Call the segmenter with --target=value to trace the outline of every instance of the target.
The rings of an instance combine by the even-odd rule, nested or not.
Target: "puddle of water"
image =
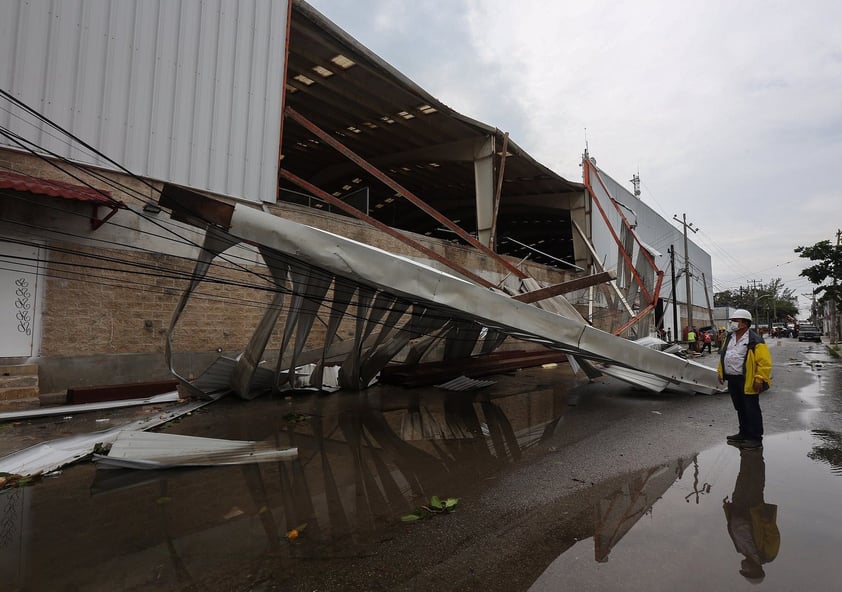
[[[45,478],[32,486],[0,493],[0,581],[14,589],[49,590],[176,590],[213,583],[212,590],[250,589],[248,579],[262,562],[283,566],[303,560],[319,561],[367,554],[370,546],[408,527],[399,520],[436,495],[445,497],[483,481],[519,459],[524,449],[534,445],[550,432],[566,409],[567,379],[554,386],[543,386],[539,370],[526,383],[470,393],[426,392],[426,396],[400,389],[383,398],[378,391],[305,397],[289,400],[222,401],[180,424],[167,426],[171,433],[234,439],[269,439],[300,449],[297,461],[204,469],[153,471],[97,470],[90,463],[69,467],[57,478]],[[286,535],[295,528],[301,535],[293,541]],[[506,394],[529,391],[529,397]]]
[[[288,400],[222,401],[166,431],[173,433],[235,439],[269,439],[300,448],[297,462],[158,472],[96,470],[90,463],[71,467],[59,477],[0,494],[0,581],[16,590],[182,590],[357,589],[342,580],[345,570],[369,574],[383,590],[422,573],[435,571],[435,553],[474,546],[476,570],[503,575],[515,569],[509,564],[494,565],[494,546],[509,547],[498,554],[516,563],[519,581],[482,587],[478,576],[472,589],[541,590],[741,590],[754,586],[738,571],[743,567],[729,532],[723,501],[739,499],[738,474],[764,474],[763,501],[776,506],[781,545],[774,559],[763,565],[765,582],[772,589],[834,588],[836,559],[842,542],[842,498],[839,494],[842,443],[838,427],[768,436],[762,452],[746,453],[725,445],[591,485],[579,480],[570,494],[559,493],[520,522],[521,516],[506,516],[507,498],[498,517],[468,513],[431,521],[419,528],[399,522],[432,495],[481,495],[500,473],[553,433],[569,408],[573,379],[548,381],[537,371],[504,380],[496,387],[473,393],[414,392],[401,389]],[[625,404],[646,409],[648,402],[637,394]],[[798,397],[816,397],[816,384],[798,393]],[[459,563],[442,572],[441,582],[454,575]],[[385,564],[359,563],[378,556],[388,559]],[[299,529],[299,538],[289,541],[286,532]],[[544,487],[564,490],[560,483],[543,482]],[[458,522],[466,514],[477,522]],[[285,578],[296,577],[294,589]]]
[[[741,451],[725,445],[700,453],[693,466],[677,479],[648,510],[639,514],[632,528],[606,552],[600,549],[600,536],[580,541],[557,558],[534,583],[530,591],[559,590],[749,590],[761,579],[770,590],[831,589],[838,585],[835,569],[842,544],[842,502],[840,474],[842,470],[842,434],[835,432],[795,432],[767,437],[762,451]],[[732,514],[732,531],[740,530],[733,517],[741,499],[750,498],[752,507],[764,508],[774,520],[781,541],[773,558],[762,565],[762,570],[751,571],[731,538],[725,506]],[[765,489],[758,488],[760,479],[765,479]],[[750,521],[741,525],[750,529]]]

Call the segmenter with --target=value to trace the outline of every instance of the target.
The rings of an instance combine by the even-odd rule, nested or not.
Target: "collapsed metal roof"
[[[498,129],[462,115],[436,99],[306,3],[299,0],[293,2],[290,29],[286,105],[409,190],[467,232],[477,233],[474,159],[484,150],[493,150],[495,184],[502,168],[497,233],[497,252],[518,257],[531,253],[531,260],[550,265],[560,264],[554,258],[574,263],[569,207],[569,197],[581,195],[584,185],[568,181],[536,161]],[[389,226],[439,238],[454,239],[454,234],[432,217],[398,197],[395,192],[287,116],[284,126],[282,167],[338,198],[343,199]],[[315,202],[289,181],[282,181],[280,199],[328,209],[327,203]]]
[[[273,391],[294,384],[293,370],[300,364],[311,328],[323,305],[328,316],[320,344],[313,351],[320,355],[316,365],[321,369],[337,352],[333,349],[337,332],[344,318],[355,321],[354,337],[344,341],[347,345],[338,375],[341,388],[365,389],[387,363],[416,338],[444,339],[445,358],[468,357],[474,350],[493,351],[506,335],[570,354],[579,364],[602,363],[614,376],[657,392],[670,387],[710,394],[720,391],[715,369],[618,337],[593,327],[560,295],[553,299],[556,311],[546,310],[456,276],[382,250],[240,204],[227,205],[186,190],[166,186],[160,202],[173,211],[173,216],[208,229],[194,272],[194,279],[175,311],[168,334],[167,357],[174,375],[190,384],[173,366],[172,334],[193,290],[198,286],[213,259],[241,241],[258,247],[277,291],[245,349],[227,373],[229,388],[245,399],[253,398],[262,392],[264,380],[257,375],[272,371],[261,366],[268,341],[275,329],[287,293],[290,297],[275,373]],[[321,370],[310,375],[311,387],[321,384]]]

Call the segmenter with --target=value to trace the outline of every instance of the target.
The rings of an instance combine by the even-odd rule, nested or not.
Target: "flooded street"
[[[651,394],[604,377],[591,384],[573,375],[566,364],[493,377],[494,386],[469,392],[377,386],[362,394],[300,395],[293,398],[223,399],[160,429],[166,433],[244,440],[268,440],[299,448],[298,459],[252,465],[152,471],[98,469],[87,460],[28,486],[0,492],[0,587],[4,590],[48,591],[179,590],[484,590],[772,590],[833,589],[842,540],[842,365],[821,346],[786,339],[769,343],[775,364],[773,388],[761,399],[767,433],[762,450],[743,451],[725,444],[725,436],[735,431],[736,417],[727,395]],[[159,412],[147,408],[27,421],[0,426],[0,457],[40,441],[101,429]],[[760,567],[746,562],[733,543],[749,529],[762,534]],[[433,496],[459,499],[453,513],[424,511]],[[400,519],[415,512],[427,518],[409,523]]]

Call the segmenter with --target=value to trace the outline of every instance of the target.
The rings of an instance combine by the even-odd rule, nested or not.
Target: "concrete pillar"
[[[478,241],[487,246],[491,247],[491,233],[493,224],[495,188],[494,159],[495,140],[494,136],[487,136],[484,141],[476,145],[473,158],[474,165],[476,210]]]

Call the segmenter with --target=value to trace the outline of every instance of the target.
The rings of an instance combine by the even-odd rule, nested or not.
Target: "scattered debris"
[[[604,374],[642,387],[655,392],[662,392],[670,385],[670,381],[661,377],[634,369],[606,364],[600,367]]]
[[[276,445],[266,442],[228,440],[141,431],[121,431],[111,443],[95,450],[93,458],[98,467],[111,468],[158,469],[185,466],[216,466],[259,463],[295,459],[298,454],[297,448],[279,449]]]
[[[15,487],[24,487],[32,483],[33,479],[30,477],[26,477],[16,474],[0,473],[0,490]]]
[[[287,413],[281,418],[285,421],[292,424],[301,423],[308,421],[311,418],[307,415],[299,413]]]
[[[298,538],[307,525],[307,523],[304,523],[288,531],[285,536],[289,541],[293,541]]]
[[[468,391],[475,390],[491,386],[497,383],[496,381],[490,380],[485,380],[473,379],[463,375],[442,384],[436,385],[437,388],[450,391]]]
[[[72,404],[79,404],[131,399],[147,398],[153,396],[166,393],[177,389],[178,381],[172,379],[162,381],[81,387],[72,387],[67,389],[67,403]]]
[[[222,517],[227,520],[240,516],[244,514],[243,510],[235,506]]]
[[[0,413],[0,421],[7,421],[23,419],[30,419],[72,413],[78,413],[135,406],[160,404],[178,401],[179,397],[177,390],[170,392],[142,398],[67,405],[52,406],[19,411]],[[71,420],[74,415],[64,415],[63,420]]]
[[[64,466],[80,460],[92,454],[95,446],[99,443],[107,443],[112,441],[123,431],[141,431],[151,429],[188,414],[214,401],[206,400],[182,405],[167,412],[107,430],[84,434],[78,434],[38,444],[0,458],[0,472],[28,477],[32,477],[51,472]]]
[[[445,514],[453,512],[458,504],[459,498],[448,498],[442,499],[437,496],[432,496],[428,505],[420,506],[414,513],[402,516],[401,521],[406,522],[413,522],[430,517],[436,514]]]

